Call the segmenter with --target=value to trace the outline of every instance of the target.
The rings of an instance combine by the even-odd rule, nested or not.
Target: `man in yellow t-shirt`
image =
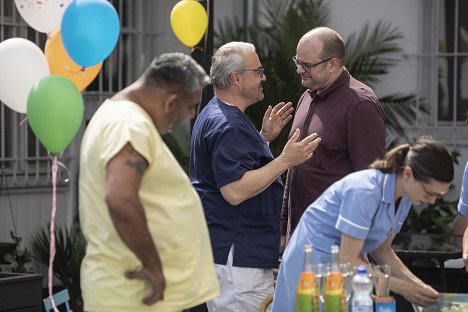
[[[87,241],[86,255],[81,265],[81,285],[85,310],[89,312],[120,311],[138,311],[179,312],[216,297],[219,292],[207,227],[199,197],[191,185],[187,176],[159,135],[169,131],[177,122],[194,116],[202,90],[210,81],[203,69],[190,57],[181,53],[167,53],[156,58],[138,80],[103,103],[91,120],[84,135],[81,149],[79,194],[80,204],[80,222]]]

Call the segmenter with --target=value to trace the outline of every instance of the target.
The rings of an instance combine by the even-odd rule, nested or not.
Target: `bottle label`
[[[348,310],[347,307],[346,297],[344,296],[344,292],[338,292],[334,291],[336,292],[325,292],[324,312],[345,312]]]
[[[326,282],[324,294],[325,299],[324,306],[324,312],[344,312],[348,310],[347,307],[346,295],[344,285],[344,279],[341,273],[337,272],[329,272],[326,278]]]
[[[396,304],[394,298],[393,300],[385,301],[380,301],[376,300],[375,303],[375,311],[378,312],[395,312],[396,310]]]
[[[319,293],[316,282],[315,275],[313,272],[301,272],[300,279],[296,291],[296,312],[319,312]]]
[[[318,298],[316,299],[314,298],[312,293],[298,293],[296,297],[296,312],[318,312],[320,311]]]
[[[373,307],[371,306],[354,306],[353,308],[353,312],[373,312]]]

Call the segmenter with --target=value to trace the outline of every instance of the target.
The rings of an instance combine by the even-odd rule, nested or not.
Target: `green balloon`
[[[48,76],[39,80],[33,87],[29,94],[27,102],[27,114],[29,125],[34,133],[47,150],[53,154],[58,154],[66,148],[75,136],[81,125],[83,117],[84,111],[83,99],[80,93],[73,83],[67,78],[60,76]]]

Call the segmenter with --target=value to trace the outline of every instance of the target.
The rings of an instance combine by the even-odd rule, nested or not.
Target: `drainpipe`
[[[214,0],[201,0],[199,1],[207,11],[208,19],[208,26],[205,35],[201,41],[192,49],[191,56],[204,68],[207,73],[209,73],[210,66],[211,60],[211,56],[213,52],[214,47],[213,40],[213,36],[214,4]],[[213,90],[211,84],[210,86],[205,87],[203,91],[202,96],[197,114],[202,110],[213,96]],[[194,118],[191,123],[193,128]]]

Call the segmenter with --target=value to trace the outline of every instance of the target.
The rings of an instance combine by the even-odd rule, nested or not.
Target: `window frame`
[[[431,0],[431,1],[421,1],[423,18],[422,29],[421,79],[422,83],[422,94],[429,100],[431,113],[427,121],[428,124],[438,128],[464,128],[465,124],[465,119],[461,117],[457,120],[457,107],[461,102],[460,98],[461,92],[459,70],[458,66],[460,59],[465,58],[468,60],[468,52],[462,52],[458,50],[458,46],[459,36],[458,32],[459,26],[459,3],[466,0]],[[441,51],[440,46],[440,32],[445,26],[441,17],[442,11],[446,7],[442,7],[443,2],[449,1],[454,2],[454,17],[452,28],[456,30],[453,35],[453,51]],[[448,98],[448,110],[451,111],[448,120],[443,120],[439,114],[441,108],[439,83],[441,82],[440,73],[440,59],[453,58],[453,61],[448,63],[447,73],[451,74],[451,78],[452,85],[447,88],[451,94]],[[464,110],[468,110],[467,106]]]

